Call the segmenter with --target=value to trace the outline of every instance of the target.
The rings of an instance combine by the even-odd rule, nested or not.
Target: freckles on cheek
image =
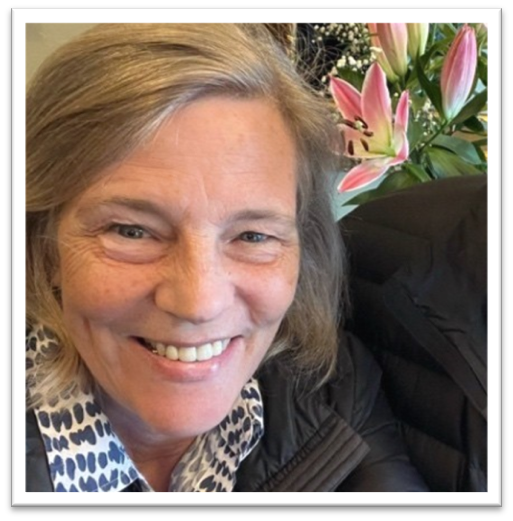
[[[256,277],[252,279],[251,288],[247,294],[252,297],[251,302],[251,308],[253,312],[253,318],[256,322],[265,323],[270,323],[282,319],[291,305],[295,296],[297,285],[297,275],[293,270],[292,272],[268,277]]]
[[[134,273],[119,265],[115,266],[100,260],[91,255],[84,254],[83,250],[77,249],[72,252],[68,251],[61,259],[60,281],[64,313],[80,313],[84,318],[106,322],[114,318],[133,301],[130,297],[141,291],[141,284],[134,280]]]

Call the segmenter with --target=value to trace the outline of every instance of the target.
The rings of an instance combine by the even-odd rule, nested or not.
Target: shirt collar
[[[46,403],[34,410],[44,442],[51,478],[56,492],[119,492],[137,480],[142,491],[153,491],[130,458],[121,441],[112,430],[110,422],[91,392],[79,392],[64,408],[58,402]],[[231,411],[217,427],[198,437],[182,458],[172,473],[169,490],[174,492],[203,491],[232,491],[235,484],[236,471],[241,463],[259,442],[264,432],[262,397],[256,380],[252,379],[243,388]],[[35,367],[50,344],[55,342],[50,332],[40,325],[30,330],[27,337],[27,367]]]

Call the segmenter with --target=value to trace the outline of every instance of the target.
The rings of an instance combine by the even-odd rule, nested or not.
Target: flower
[[[406,74],[408,67],[407,49],[408,37],[407,24],[403,23],[369,23],[368,26],[373,50],[377,52],[376,58],[390,81],[395,82]]]
[[[344,155],[365,160],[349,171],[343,179],[338,188],[339,192],[354,190],[366,186],[385,174],[390,167],[404,162],[408,158],[409,148],[406,134],[408,125],[409,97],[408,90],[402,93],[398,102],[394,123],[392,119],[392,106],[384,72],[378,63],[374,63],[369,69],[365,77],[361,94],[348,82],[334,77],[330,78],[330,90],[342,117],[345,146]]]
[[[441,86],[442,104],[444,115],[448,121],[453,119],[461,110],[471,91],[474,80],[477,64],[477,45],[475,32],[473,28],[465,24],[458,32],[450,47],[447,55],[444,61],[441,74]]]
[[[428,37],[429,33],[429,23],[407,23],[408,39],[408,53],[413,60],[424,54],[426,47]]]

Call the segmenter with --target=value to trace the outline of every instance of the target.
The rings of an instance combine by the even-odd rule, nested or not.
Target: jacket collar
[[[355,468],[370,450],[367,444],[337,412],[327,405],[321,390],[316,392],[308,391],[308,384],[294,385],[278,364],[268,364],[258,376],[263,397],[266,432],[260,443],[241,465],[238,471],[235,491],[244,492],[326,492],[333,491]]]

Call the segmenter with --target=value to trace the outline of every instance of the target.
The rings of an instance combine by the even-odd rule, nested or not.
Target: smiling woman
[[[27,96],[27,366],[29,405],[27,417],[27,491],[273,491],[426,490],[404,454],[400,439],[379,391],[379,372],[360,343],[339,331],[344,301],[342,244],[330,210],[329,188],[335,159],[327,144],[334,142],[335,130],[323,103],[302,84],[286,54],[265,26],[248,24],[101,24],[57,52],[35,77]]]
[[[299,267],[299,243],[296,225],[296,172],[293,142],[278,112],[266,101],[207,97],[189,106],[161,126],[153,138],[107,172],[64,209],[58,230],[60,266],[57,275],[62,295],[63,317],[79,354],[110,402],[103,407],[110,418],[130,410],[130,425],[118,421],[117,432],[123,438],[133,437],[140,448],[157,432],[171,449],[178,443],[188,447],[196,435],[210,430],[222,421],[247,381],[252,377],[276,335],[279,326],[294,297]],[[160,443],[152,447],[159,472],[163,472],[162,453],[167,448]],[[146,201],[136,210],[130,200]],[[112,198],[121,198],[127,203],[112,205]],[[145,461],[139,464],[142,472],[152,465]],[[177,462],[168,458],[169,473]],[[263,215],[265,219],[255,219],[251,214]],[[293,224],[284,229],[283,220]]]

